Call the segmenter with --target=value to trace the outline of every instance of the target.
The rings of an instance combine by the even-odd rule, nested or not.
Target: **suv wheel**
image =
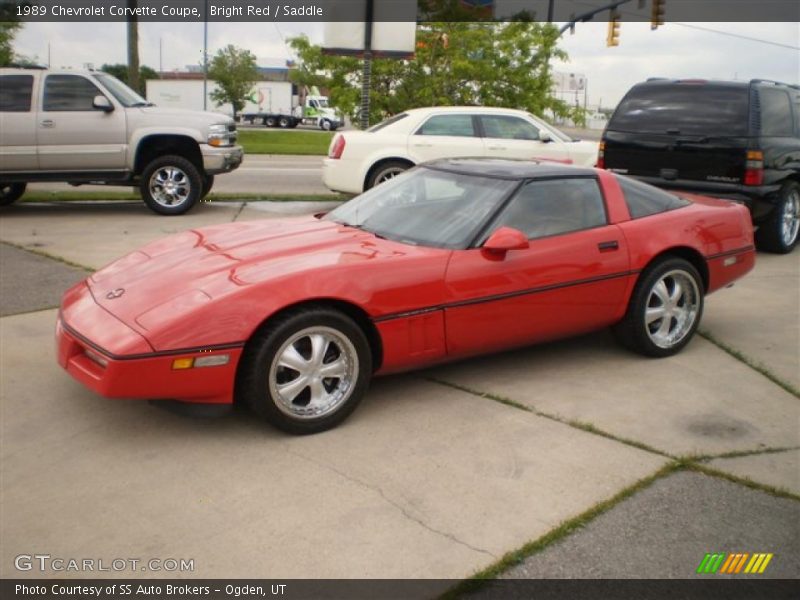
[[[140,189],[143,200],[152,211],[164,215],[180,215],[190,210],[201,197],[203,186],[202,178],[198,170],[193,163],[183,157],[172,155],[168,155],[156,159],[147,165],[142,175]]]
[[[766,221],[762,223],[756,233],[757,246],[761,249],[776,253],[785,254],[791,252],[797,244],[800,231],[800,184],[793,182],[786,182],[778,194],[778,201]]]
[[[0,182],[0,206],[10,205],[16,201],[24,194],[27,183],[8,183]]]
[[[210,192],[213,187],[214,183],[214,175],[207,175],[203,178],[203,182],[200,199],[204,199]]]

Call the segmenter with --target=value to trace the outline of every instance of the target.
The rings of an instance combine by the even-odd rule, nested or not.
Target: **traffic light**
[[[664,19],[665,11],[665,0],[652,0],[651,21],[651,30],[654,30],[665,23]]]
[[[619,46],[620,24],[620,14],[615,10],[611,10],[609,17],[607,39],[607,47]]]

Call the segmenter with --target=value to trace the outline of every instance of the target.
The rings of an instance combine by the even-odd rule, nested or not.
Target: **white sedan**
[[[358,194],[422,162],[442,158],[473,157],[489,157],[552,161],[587,167],[594,166],[598,155],[598,143],[574,140],[524,110],[478,107],[432,107],[407,110],[365,131],[348,131],[338,133],[331,142],[328,155],[323,164],[323,183],[333,191]]]

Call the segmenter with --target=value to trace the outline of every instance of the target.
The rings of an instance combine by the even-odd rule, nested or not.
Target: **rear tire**
[[[277,124],[277,120],[273,117],[268,117],[264,119],[264,125],[269,128],[275,128]]]
[[[308,307],[288,312],[269,322],[256,333],[245,346],[237,373],[236,392],[237,399],[245,402],[257,413],[274,426],[286,432],[297,435],[317,433],[333,428],[347,418],[355,409],[363,398],[372,375],[372,356],[367,338],[359,326],[343,313],[324,307]]]
[[[640,277],[633,291],[626,314],[622,320],[611,329],[620,344],[638,353],[652,357],[667,357],[675,354],[688,344],[695,332],[702,316],[704,302],[702,278],[695,267],[686,260],[675,257],[665,257],[647,268]]]
[[[0,206],[6,206],[12,204],[22,197],[26,189],[27,183],[8,183],[0,182]]]
[[[395,177],[411,167],[408,163],[401,161],[394,160],[392,161],[388,161],[375,168],[368,178],[365,190],[373,188],[377,185]]]
[[[290,127],[292,123],[292,121],[287,117],[280,117],[278,121],[278,126],[285,129]]]
[[[757,245],[760,249],[779,254],[786,254],[792,251],[798,243],[800,228],[800,184],[791,181],[784,184],[778,194],[778,201],[766,220],[759,227],[755,234]]]
[[[200,173],[193,163],[183,157],[175,155],[168,155],[157,158],[147,165],[142,174],[140,186],[140,190],[143,200],[150,209],[161,215],[177,215],[184,214],[194,206],[200,198],[203,187],[203,180]]]

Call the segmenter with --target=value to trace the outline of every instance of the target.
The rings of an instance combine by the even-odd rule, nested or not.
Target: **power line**
[[[671,24],[688,28],[700,30],[719,34],[746,40],[766,44],[800,51],[800,46],[795,46],[743,35],[730,32],[713,29],[692,24],[677,22],[671,22]]]

